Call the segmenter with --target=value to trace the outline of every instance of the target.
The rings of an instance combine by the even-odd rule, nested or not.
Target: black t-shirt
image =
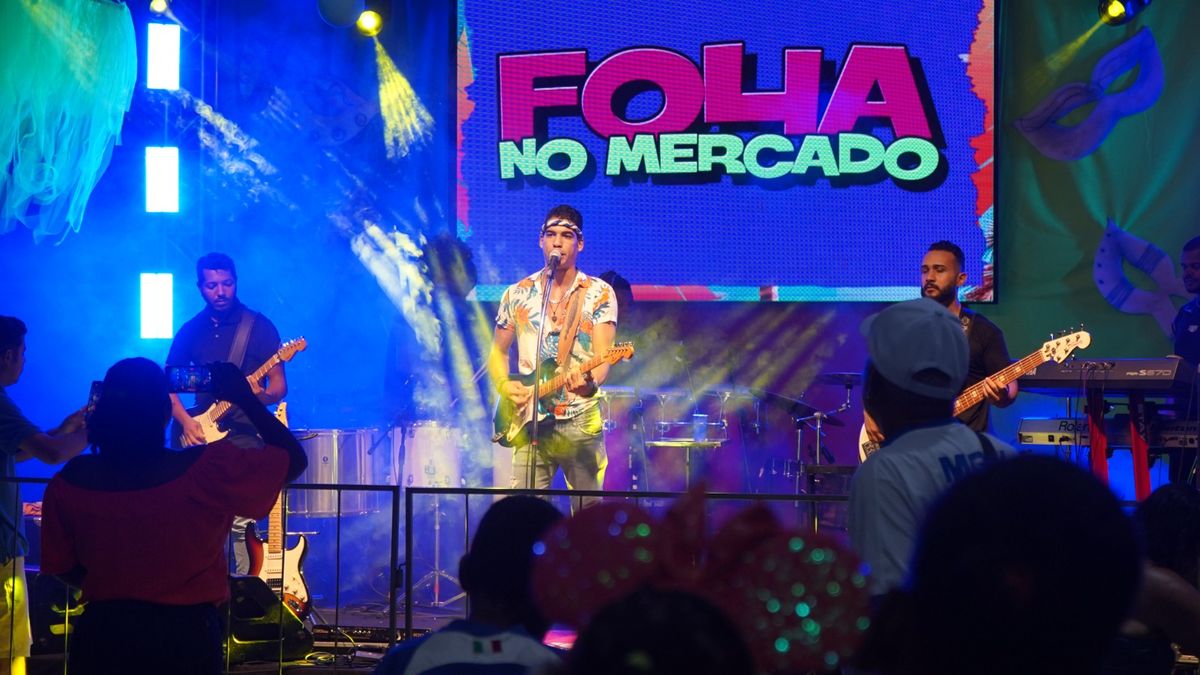
[[[166,364],[172,366],[204,365],[228,360],[229,355],[243,312],[253,311],[240,304],[223,315],[217,314],[207,307],[185,323],[176,334],[169,351]],[[279,334],[273,323],[262,314],[258,314],[249,335],[244,357],[240,366],[242,373],[248,376],[264,364],[279,349],[281,342]],[[253,427],[240,411],[236,409],[226,416],[230,419],[226,424],[235,435],[257,435]],[[216,400],[209,393],[198,393],[195,398],[195,407],[202,411]]]
[[[1182,305],[1172,325],[1172,330],[1174,341],[1174,353],[1194,365],[1200,365],[1200,297]]]
[[[966,332],[969,348],[969,365],[967,378],[964,385],[964,390],[1010,365],[1011,359],[1001,330],[993,323],[982,315],[963,307],[960,314],[960,320],[965,318]],[[989,414],[990,404],[986,399],[959,415],[957,418],[975,431],[986,431],[989,426]]]

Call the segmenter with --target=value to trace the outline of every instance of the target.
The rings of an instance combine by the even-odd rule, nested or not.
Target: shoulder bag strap
[[[979,432],[975,432],[979,440],[980,445],[983,452],[985,463],[995,463],[999,458],[998,454],[994,446],[984,433]]]

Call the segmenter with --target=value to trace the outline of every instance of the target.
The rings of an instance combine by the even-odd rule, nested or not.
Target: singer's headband
[[[544,235],[549,228],[556,226],[568,228],[575,232],[576,236],[582,239],[583,237],[582,226],[569,219],[560,217],[556,217],[548,220],[543,224],[540,234]]]

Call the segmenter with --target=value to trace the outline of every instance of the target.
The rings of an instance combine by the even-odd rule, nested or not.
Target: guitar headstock
[[[632,342],[624,342],[616,344],[605,352],[603,360],[610,364],[614,364],[622,360],[630,359],[634,354],[634,347]]]
[[[291,340],[283,344],[278,351],[280,360],[285,362],[289,361],[299,352],[304,351],[307,347],[307,341],[302,335],[301,337]]]
[[[1079,331],[1045,342],[1042,347],[1042,353],[1047,361],[1063,362],[1075,349],[1085,349],[1090,345],[1091,339],[1090,334],[1085,331]]]

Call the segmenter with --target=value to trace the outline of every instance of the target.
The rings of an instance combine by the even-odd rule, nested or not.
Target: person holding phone
[[[16,476],[15,463],[34,458],[50,464],[59,464],[77,455],[87,446],[82,409],[71,414],[55,429],[45,432],[28,420],[5,390],[20,379],[25,363],[25,337],[27,329],[23,321],[14,317],[0,315],[0,464],[3,479]],[[23,666],[15,665],[29,655],[31,645],[24,565],[24,558],[28,551],[28,542],[25,536],[18,483],[0,480],[0,586],[4,590],[0,599],[0,674],[10,673],[10,666],[17,672],[23,672]]]
[[[123,359],[109,369],[88,428],[88,439],[98,452],[73,459],[52,480],[44,495],[41,569],[81,588],[87,605],[71,638],[69,673],[130,672],[133,658],[141,672],[217,674],[222,671],[222,627],[217,607],[229,599],[225,542],[235,514],[266,517],[285,482],[295,479],[308,465],[305,453],[295,438],[261,403],[237,367],[225,362],[211,365],[214,395],[239,407],[266,443],[262,448],[245,448],[227,439],[175,453],[163,446],[171,409],[168,381],[163,369],[145,358]]]

